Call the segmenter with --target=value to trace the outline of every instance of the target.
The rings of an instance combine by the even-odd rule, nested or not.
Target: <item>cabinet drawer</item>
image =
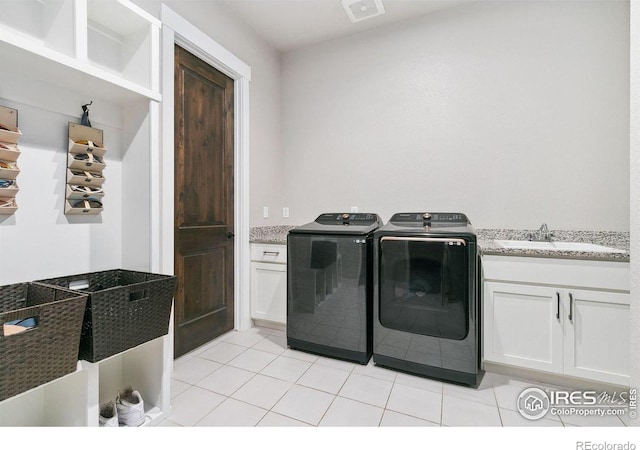
[[[482,258],[483,262],[483,275],[485,280],[548,285],[564,287],[575,287],[591,289],[602,289],[624,291],[630,291],[630,266],[628,262],[620,262],[589,260],[576,260],[549,258],[502,256],[487,255]]]
[[[251,244],[251,260],[261,262],[286,263],[287,249],[286,245],[262,244]]]

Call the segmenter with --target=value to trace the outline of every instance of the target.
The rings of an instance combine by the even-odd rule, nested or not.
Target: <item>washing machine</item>
[[[365,364],[370,360],[372,352],[373,232],[383,224],[377,213],[323,213],[313,222],[290,230],[287,237],[287,344],[290,348]]]
[[[387,224],[377,229],[374,234],[374,335],[373,362],[378,365],[454,383],[477,387],[482,377],[480,343],[481,279],[480,260],[475,231],[464,213],[395,213]]]

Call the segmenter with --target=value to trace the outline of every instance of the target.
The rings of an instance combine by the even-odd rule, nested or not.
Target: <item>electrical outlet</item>
[[[283,209],[282,216],[284,218],[289,218],[289,209],[288,207],[284,207]]]
[[[263,208],[263,218],[267,219],[269,217],[269,213],[268,208],[269,207],[265,206]]]
[[[351,206],[350,208],[350,212],[353,213],[357,213],[358,211],[358,207],[356,206]]]

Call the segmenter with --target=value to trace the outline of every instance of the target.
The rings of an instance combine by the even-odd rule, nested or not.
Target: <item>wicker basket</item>
[[[79,343],[87,295],[54,287],[37,285],[32,283],[21,283],[0,287],[0,324],[19,319],[36,318],[36,326],[21,333],[5,336],[0,325],[0,401],[41,385],[75,371],[77,367]]]
[[[171,276],[117,269],[36,281],[43,284],[75,289],[79,292],[89,294],[85,312],[80,343],[79,358],[91,362],[96,362],[108,357],[167,334],[176,277]]]

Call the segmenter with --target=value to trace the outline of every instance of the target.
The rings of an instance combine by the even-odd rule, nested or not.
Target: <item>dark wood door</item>
[[[174,356],[177,357],[232,329],[234,322],[234,274],[233,145],[234,81],[177,45],[175,51],[175,255],[175,273],[177,280],[174,317]]]

